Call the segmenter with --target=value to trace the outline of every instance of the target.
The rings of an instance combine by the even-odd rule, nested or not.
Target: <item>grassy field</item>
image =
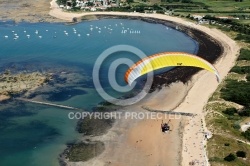
[[[173,7],[178,6],[176,9],[187,9],[196,10],[198,11],[203,9],[204,10],[210,12],[208,11],[219,12],[250,12],[250,0],[243,0],[243,2],[236,2],[233,0],[192,0],[192,2],[190,3],[175,2],[169,3],[168,0],[162,0],[161,3],[161,5],[168,5]],[[153,2],[157,2],[158,1],[152,0]],[[148,1],[146,2],[150,2],[152,1]]]
[[[248,24],[249,26],[250,22],[250,19],[246,20],[237,20],[236,22],[244,24]]]
[[[210,140],[207,148],[209,152],[208,155],[209,155],[209,159],[211,166],[248,166],[250,162],[249,157],[250,159],[250,154],[248,153],[247,152],[247,157],[246,159],[239,157],[237,157],[234,161],[228,162],[229,161],[224,161],[224,159],[229,153],[235,154],[237,150],[238,151],[241,150],[241,151],[250,152],[250,146],[246,146],[245,144],[240,142],[233,139],[228,138],[224,136],[216,135],[215,134],[211,140]]]
[[[208,9],[219,12],[224,11],[249,11],[250,13],[250,0],[243,0],[243,2],[236,2],[233,0],[193,0],[193,2],[197,2],[205,4],[207,7],[208,5]]]
[[[239,87],[239,91],[232,93],[235,98],[238,94],[242,95],[241,97],[245,98],[244,95],[249,92],[245,89],[249,85],[249,81],[245,79],[247,74],[250,72],[249,68],[250,60],[250,50],[246,49],[242,49],[238,59],[235,66],[228,75],[225,81],[220,85],[216,91],[211,97],[206,107],[207,114],[206,117],[206,123],[209,130],[214,134],[212,138],[208,140],[207,148],[209,161],[212,166],[219,166],[223,165],[230,166],[248,166],[250,162],[250,145],[248,145],[244,142],[250,141],[243,136],[239,126],[243,124],[250,121],[250,117],[240,115],[240,111],[248,107],[247,103],[243,105],[236,101],[234,103],[234,98],[229,98],[230,101],[226,101],[223,96],[225,96],[225,87],[227,96],[230,91],[238,90],[238,83],[241,84],[241,82],[237,82],[243,80],[243,83],[247,85],[243,87]],[[235,161],[228,162],[223,159],[231,153],[235,155],[237,151],[243,151],[247,153],[246,158],[236,157]],[[224,111],[229,108],[236,108],[236,112],[232,114],[228,114]],[[229,88],[228,84],[235,79],[236,81],[234,88]],[[242,141],[238,141],[238,139]]]
[[[209,15],[214,16],[231,16],[240,18],[240,20],[234,20],[237,22],[244,24],[250,24],[250,0],[244,0],[241,2],[237,2],[234,0],[193,0],[189,3],[184,3],[180,0],[181,1],[177,2],[174,0],[134,0],[134,3],[130,3],[131,6],[151,6],[155,4],[159,5],[165,10],[163,11],[167,11],[169,10],[174,12],[174,14],[179,14],[185,16],[189,14]]]

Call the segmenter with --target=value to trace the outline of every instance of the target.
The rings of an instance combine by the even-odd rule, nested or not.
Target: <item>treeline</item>
[[[236,35],[238,36],[234,39],[236,40],[240,40],[244,42],[250,43],[250,35],[242,34],[240,33]]]
[[[129,6],[125,7],[112,7],[105,9],[108,11],[114,11],[127,12],[132,12],[133,11],[131,7]]]
[[[247,49],[242,48],[240,51],[240,54],[238,58],[236,59],[239,60],[249,60],[250,62],[250,51]]]
[[[105,10],[110,11],[115,11],[128,12],[132,12],[137,11],[135,12],[143,13],[147,11],[147,12],[151,11],[152,12],[153,10],[157,12],[158,13],[164,13],[163,9],[158,5],[156,4],[152,5],[139,5],[131,7],[132,6],[120,7],[110,7]]]
[[[234,66],[231,70],[231,72],[234,72],[240,74],[246,74],[250,73],[250,66]],[[248,81],[250,81],[249,79]]]
[[[225,87],[221,89],[221,97],[226,100],[234,102],[244,106],[248,108],[249,106],[250,108],[250,82],[248,81],[244,81],[230,80],[226,80],[226,85]]]
[[[232,19],[223,19],[215,17],[210,15],[207,15],[203,17],[203,19],[207,19],[210,20],[210,24],[213,21],[217,21],[215,22],[225,25],[227,29],[241,33],[241,35],[243,34],[250,35],[250,25],[248,24],[243,24],[239,23]]]
[[[232,107],[233,108],[227,108],[226,110],[222,111],[223,113],[228,115],[231,116],[238,115],[242,117],[245,116],[249,117],[250,115],[250,109],[248,108],[246,108],[242,110],[238,111],[236,108]]]

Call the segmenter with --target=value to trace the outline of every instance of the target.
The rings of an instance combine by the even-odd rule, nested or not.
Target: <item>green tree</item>
[[[242,151],[237,151],[236,154],[237,158],[238,157],[246,158],[246,152]]]
[[[245,109],[239,112],[239,116],[248,116],[249,118],[250,114],[250,109]]]
[[[247,81],[250,81],[250,75],[249,73],[246,77]]]
[[[250,60],[250,50],[248,49],[244,49],[243,47],[240,51],[240,54],[237,60]]]
[[[244,106],[248,108],[249,106],[250,108],[250,93],[249,95],[250,87],[250,83],[245,81],[228,80],[226,81],[226,85],[225,87],[221,89],[221,97],[226,100],[235,102]]]
[[[231,116],[235,114],[236,112],[237,114],[237,109],[233,107],[231,108],[227,108],[227,109],[223,111],[223,113]]]
[[[244,132],[242,132],[242,136],[243,136],[248,140],[250,141],[250,128],[247,128],[249,129]]]
[[[92,2],[87,2],[87,6],[94,6],[94,3]]]
[[[229,155],[224,158],[224,160],[230,162],[235,160],[236,158],[234,154],[230,153]]]

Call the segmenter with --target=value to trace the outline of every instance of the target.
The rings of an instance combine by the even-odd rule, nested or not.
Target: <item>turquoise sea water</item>
[[[198,46],[196,42],[186,35],[171,28],[158,24],[153,24],[135,20],[113,19],[103,19],[103,20],[83,22],[75,25],[69,25],[50,23],[23,23],[15,24],[11,22],[4,22],[0,23],[0,70],[2,71],[8,68],[15,70],[30,70],[49,71],[53,73],[67,71],[68,73],[73,72],[83,75],[82,79],[76,76],[71,76],[75,79],[73,84],[63,83],[66,88],[62,87],[55,90],[48,90],[42,98],[48,101],[85,109],[89,110],[103,100],[95,90],[92,81],[92,74],[93,66],[97,58],[102,52],[110,47],[121,44],[131,45],[141,50],[147,55],[151,55],[155,53],[169,51],[181,51],[191,53],[196,53]],[[34,166],[47,165],[58,165],[58,155],[66,148],[65,144],[75,140],[81,136],[75,131],[76,120],[68,120],[68,110],[28,103],[14,102],[2,103],[0,106],[0,166],[21,165],[30,165]],[[103,64],[100,76],[102,80],[101,83],[108,93],[118,96],[122,96],[124,94],[114,92],[110,87],[107,78],[107,74],[110,62],[119,58],[128,57],[135,62],[140,59],[133,54],[126,52],[118,52],[113,55]],[[124,85],[123,74],[129,67],[123,65],[117,72],[116,76],[119,84]],[[126,29],[126,34],[120,32]],[[16,36],[20,36],[15,40]]]

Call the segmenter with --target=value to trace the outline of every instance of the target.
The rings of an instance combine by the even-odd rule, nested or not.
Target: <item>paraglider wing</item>
[[[209,71],[215,74],[218,82],[220,79],[217,70],[213,67],[214,66],[205,60],[197,56],[191,54],[180,52],[163,52],[165,53],[161,53],[150,56],[139,61],[131,67],[129,68],[125,74],[125,81],[130,85],[132,84],[134,80],[143,75],[155,70],[167,67],[180,66],[187,66],[198,67]]]

